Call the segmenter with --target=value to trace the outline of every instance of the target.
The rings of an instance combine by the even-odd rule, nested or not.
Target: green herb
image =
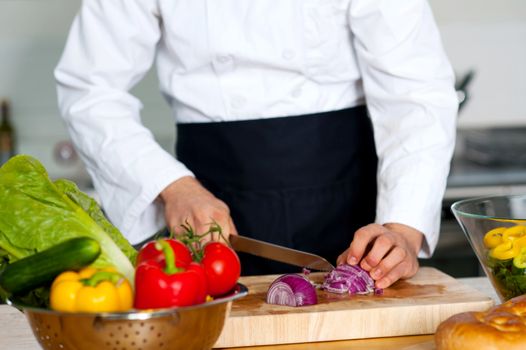
[[[488,265],[499,290],[503,297],[507,300],[513,297],[521,295],[526,293],[526,269],[516,268],[513,263],[513,259],[501,260],[488,257]]]
[[[51,181],[44,166],[31,156],[21,155],[12,158],[0,168],[0,269],[4,265],[46,249],[68,239],[81,236],[92,237],[100,243],[102,252],[98,259],[93,263],[94,267],[114,266],[131,281],[133,281],[136,251],[119,231],[108,221],[95,201],[80,191],[74,183],[64,180]]]

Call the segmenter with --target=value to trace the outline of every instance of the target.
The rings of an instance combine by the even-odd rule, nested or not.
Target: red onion
[[[382,294],[382,290],[374,287],[374,281],[370,276],[368,272],[356,265],[341,264],[334,269],[326,276],[321,288],[329,292],[337,293],[341,294],[345,293],[354,294],[369,294],[374,292],[376,294]]]
[[[298,274],[285,274],[273,281],[268,289],[266,301],[270,304],[274,304],[290,306],[301,306],[317,304],[317,297],[316,290],[312,283],[304,277]]]

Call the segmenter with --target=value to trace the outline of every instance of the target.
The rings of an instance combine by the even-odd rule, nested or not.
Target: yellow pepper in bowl
[[[526,247],[526,226],[518,225],[509,228],[501,227],[493,229],[486,233],[483,240],[485,245],[490,251],[490,256],[496,259],[503,260],[512,259],[519,255],[523,247]]]
[[[52,283],[50,295],[50,306],[53,310],[68,312],[112,312],[125,311],[131,309],[133,304],[133,293],[132,288],[128,280],[122,275],[111,268],[105,269],[96,269],[88,267],[77,272],[73,271],[67,271],[60,274]]]
[[[512,243],[514,242],[510,241],[505,241],[494,248],[490,250],[490,256],[496,259],[503,260],[512,259],[521,252],[518,246]]]
[[[502,234],[503,240],[515,240],[525,236],[526,234],[526,226],[518,225],[505,229]]]
[[[486,233],[483,239],[484,244],[487,248],[491,249],[494,248],[503,242],[503,232],[507,229],[504,227],[500,227],[493,229]]]

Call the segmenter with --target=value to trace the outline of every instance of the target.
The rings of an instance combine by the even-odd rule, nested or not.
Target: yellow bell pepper
[[[515,246],[520,250],[524,247],[526,247],[526,235],[519,238],[517,238],[512,241],[514,246]]]
[[[132,288],[128,280],[123,276],[111,268],[107,269],[96,269],[88,267],[83,269],[78,272],[68,271],[61,273],[52,283],[50,295],[50,304],[51,308],[58,311],[73,312],[112,312],[125,311],[131,309],[133,305],[133,293]]]
[[[504,241],[509,240],[514,240],[522,237],[526,235],[526,226],[519,225],[508,228],[502,233],[503,239]]]
[[[498,245],[494,248],[490,250],[490,256],[496,259],[502,260],[506,260],[511,259],[518,255],[520,252],[520,247],[512,241],[508,240]]]
[[[487,248],[491,249],[494,248],[503,242],[503,232],[507,230],[507,228],[503,227],[499,227],[494,229],[493,229],[486,233],[483,239],[484,244]]]

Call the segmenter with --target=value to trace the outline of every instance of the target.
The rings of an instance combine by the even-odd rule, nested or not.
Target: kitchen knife
[[[335,267],[325,259],[320,256],[313,254],[289,248],[258,240],[238,235],[230,235],[229,240],[231,245],[234,250],[277,261],[304,268],[322,271],[331,271]]]

